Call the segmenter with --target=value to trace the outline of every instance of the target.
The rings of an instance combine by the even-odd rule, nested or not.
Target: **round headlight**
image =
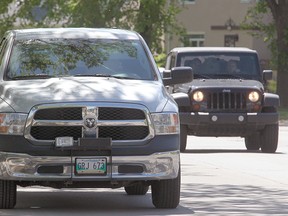
[[[199,102],[203,101],[204,97],[204,96],[203,92],[199,91],[197,91],[193,93],[193,100],[197,102]]]
[[[254,91],[252,91],[248,96],[249,100],[252,102],[257,102],[258,101],[260,97],[258,92]]]

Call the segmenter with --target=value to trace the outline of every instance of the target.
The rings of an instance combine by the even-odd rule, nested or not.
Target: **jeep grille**
[[[246,108],[246,96],[244,93],[240,92],[229,92],[221,93],[208,93],[207,105],[207,109],[216,110],[245,110]]]

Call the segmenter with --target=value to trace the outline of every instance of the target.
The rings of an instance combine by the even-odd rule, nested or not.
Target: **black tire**
[[[180,152],[185,152],[187,144],[187,126],[185,125],[180,125]]]
[[[136,183],[138,184],[135,184],[131,186],[124,187],[127,194],[128,195],[144,195],[148,192],[149,188],[149,186],[144,185],[140,183]]]
[[[16,204],[17,190],[17,186],[15,182],[14,181],[0,180],[0,209],[13,209]]]
[[[255,134],[245,137],[245,145],[247,150],[259,150],[260,148],[260,141],[261,143],[260,135],[259,133],[255,133]]]
[[[275,153],[277,149],[278,145],[278,138],[279,124],[274,124],[272,125],[266,125],[264,129],[261,133],[260,135],[261,139],[260,148],[261,146],[261,151],[264,153]]]
[[[181,178],[181,174],[180,169],[177,178],[173,179],[155,181],[151,184],[152,194],[152,201],[153,205],[157,208],[175,208],[179,205],[180,199],[180,190]]]

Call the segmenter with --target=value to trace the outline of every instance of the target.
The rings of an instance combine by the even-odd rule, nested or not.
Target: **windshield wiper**
[[[238,75],[232,74],[217,74],[217,78],[219,75],[221,77],[228,78],[243,79],[243,77]]]
[[[203,78],[206,79],[204,78],[208,79],[211,79],[211,77],[207,75],[199,74],[198,73],[196,74],[195,72],[194,77],[196,79]]]
[[[107,74],[76,74],[73,76],[82,77],[80,76],[87,77],[85,76],[90,77],[88,76],[97,77],[106,77],[110,78],[108,77],[119,79],[135,79],[135,78],[124,76],[111,75]]]
[[[45,74],[31,74],[29,75],[23,75],[11,77],[12,80],[16,80],[27,79],[46,79],[56,77],[54,76],[53,76]]]

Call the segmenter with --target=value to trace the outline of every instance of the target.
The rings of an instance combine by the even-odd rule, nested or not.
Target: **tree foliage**
[[[247,14],[246,19],[244,22],[244,27],[247,29],[258,30],[257,35],[262,37],[265,41],[269,42],[273,57],[277,70],[277,93],[279,94],[281,101],[281,106],[288,109],[288,99],[287,94],[288,88],[287,84],[288,76],[288,16],[287,18],[288,10],[288,0],[266,0],[264,1],[259,1],[256,6],[250,9]],[[272,16],[272,22],[268,23],[264,22],[263,16],[269,12]]]
[[[16,0],[1,0],[0,7],[1,24],[5,23],[5,25],[1,25],[0,30],[1,34],[8,29],[16,28],[39,27],[89,27],[93,28],[100,27],[113,27],[134,30],[140,33],[152,50],[159,53],[163,52],[161,44],[163,41],[162,36],[164,32],[172,32],[180,34],[185,31],[177,22],[175,17],[181,11],[177,4],[177,0],[170,0],[169,5],[167,0],[156,0],[152,1],[142,0],[109,0],[105,1],[99,0]],[[9,6],[13,8],[8,14],[8,10]]]

